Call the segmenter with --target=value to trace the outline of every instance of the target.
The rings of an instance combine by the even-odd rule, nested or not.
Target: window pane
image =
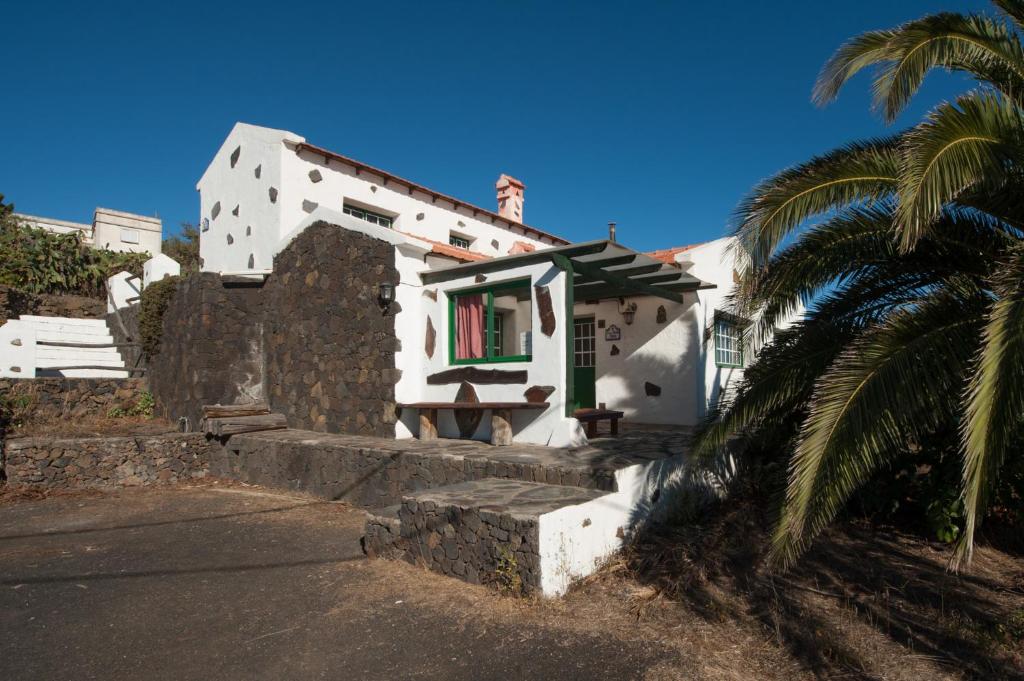
[[[532,298],[529,283],[515,288],[494,290],[493,299],[495,326],[495,335],[500,334],[493,346],[493,357],[513,356],[530,353],[532,325]]]

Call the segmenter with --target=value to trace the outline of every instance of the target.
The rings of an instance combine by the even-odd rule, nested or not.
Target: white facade
[[[567,245],[563,240],[509,219],[522,214],[522,183],[516,181],[515,212],[496,213],[464,203],[378,169],[313,146],[294,133],[239,123],[235,126],[198,183],[201,207],[201,268],[223,274],[264,276],[272,272],[274,256],[308,226],[320,220],[391,243],[400,280],[396,287],[396,334],[402,340],[395,362],[402,375],[395,387],[396,403],[454,402],[460,383],[431,385],[426,378],[452,368],[449,296],[481,285],[480,277],[458,270],[442,275],[435,270],[459,264]],[[586,442],[579,422],[567,415],[566,399],[573,358],[566,348],[573,318],[594,318],[594,405],[625,412],[627,422],[688,426],[698,425],[729,387],[737,385],[748,357],[736,367],[715,362],[715,313],[726,312],[736,277],[734,239],[725,238],[685,249],[670,249],[670,263],[696,278],[703,288],[683,293],[681,303],[644,295],[591,301],[575,299],[571,314],[565,309],[567,276],[551,258],[510,259],[505,267],[489,267],[485,285],[529,279],[532,313],[531,358],[474,365],[480,368],[528,372],[526,383],[474,385],[481,402],[523,402],[528,386],[554,387],[549,408],[512,411],[513,434],[517,442],[562,446]],[[547,287],[558,323],[551,335],[542,334],[536,286]],[[406,409],[396,425],[396,438],[415,437],[419,430],[416,409]],[[442,437],[458,437],[453,411],[440,409],[438,429]],[[491,422],[485,417],[473,437],[488,440]],[[433,355],[425,353],[428,323],[435,336]],[[625,323],[624,306],[635,306],[632,324]],[[523,327],[510,331],[509,339],[524,339]],[[439,283],[423,284],[426,271]]]
[[[160,254],[162,249],[162,220],[156,218],[103,208],[95,208],[93,224],[78,223],[51,218],[22,214],[15,214],[15,218],[23,225],[59,234],[78,233],[83,243],[96,248],[120,252],[149,253],[153,255]]]
[[[506,255],[516,247],[541,248],[564,244],[564,240],[511,221],[485,209],[469,205],[408,181],[306,143],[304,138],[292,132],[237,123],[196,185],[200,195],[201,257],[204,271],[239,273],[272,269],[273,258],[283,247],[283,238],[318,208],[342,213],[347,207],[385,219],[394,231],[430,240],[441,247],[436,252],[450,252],[449,241],[454,236],[470,242],[466,258]]]

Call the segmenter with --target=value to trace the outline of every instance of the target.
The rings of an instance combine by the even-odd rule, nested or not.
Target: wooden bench
[[[546,402],[420,402],[416,403],[397,404],[399,408],[414,408],[419,410],[419,440],[437,440],[437,410],[488,410],[492,411],[491,445],[512,445],[511,411],[527,409],[546,409],[550,404]]]
[[[610,420],[611,436],[618,437],[618,420],[624,416],[624,412],[606,409],[585,408],[576,410],[573,415],[579,421],[586,423],[586,434],[588,438],[595,438],[597,435],[597,425],[600,420]]]

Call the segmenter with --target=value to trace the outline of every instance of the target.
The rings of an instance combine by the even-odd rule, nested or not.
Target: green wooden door
[[[596,357],[595,334],[595,318],[574,319],[574,347],[573,360],[574,372],[573,376],[574,384],[574,409],[585,408],[592,408],[596,406],[596,376],[595,371]]]

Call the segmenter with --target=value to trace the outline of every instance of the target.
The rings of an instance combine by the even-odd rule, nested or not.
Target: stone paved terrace
[[[410,491],[486,477],[507,478],[615,491],[615,472],[621,469],[686,453],[691,433],[688,429],[639,429],[626,431],[619,438],[596,438],[587,446],[579,448],[556,448],[518,444],[499,448],[479,441],[444,439],[424,442],[414,439],[399,440],[288,429],[232,437],[227,449],[238,453],[239,459],[226,461],[228,468],[219,470],[214,466],[213,473],[274,486],[274,471],[266,468],[275,462],[288,465],[288,470],[281,472],[291,488],[329,483],[332,476],[328,460],[344,460],[346,472],[355,473],[350,459],[358,459],[353,466],[369,474],[367,466],[403,463],[411,472],[399,473],[398,481],[413,482],[412,486],[400,491]],[[327,493],[333,498],[345,498],[371,508],[399,503],[400,498],[359,500]],[[303,460],[294,460],[296,452],[305,452]],[[321,467],[319,481],[311,468]],[[421,484],[416,484],[417,470],[422,474]],[[246,470],[256,477],[247,480]]]

